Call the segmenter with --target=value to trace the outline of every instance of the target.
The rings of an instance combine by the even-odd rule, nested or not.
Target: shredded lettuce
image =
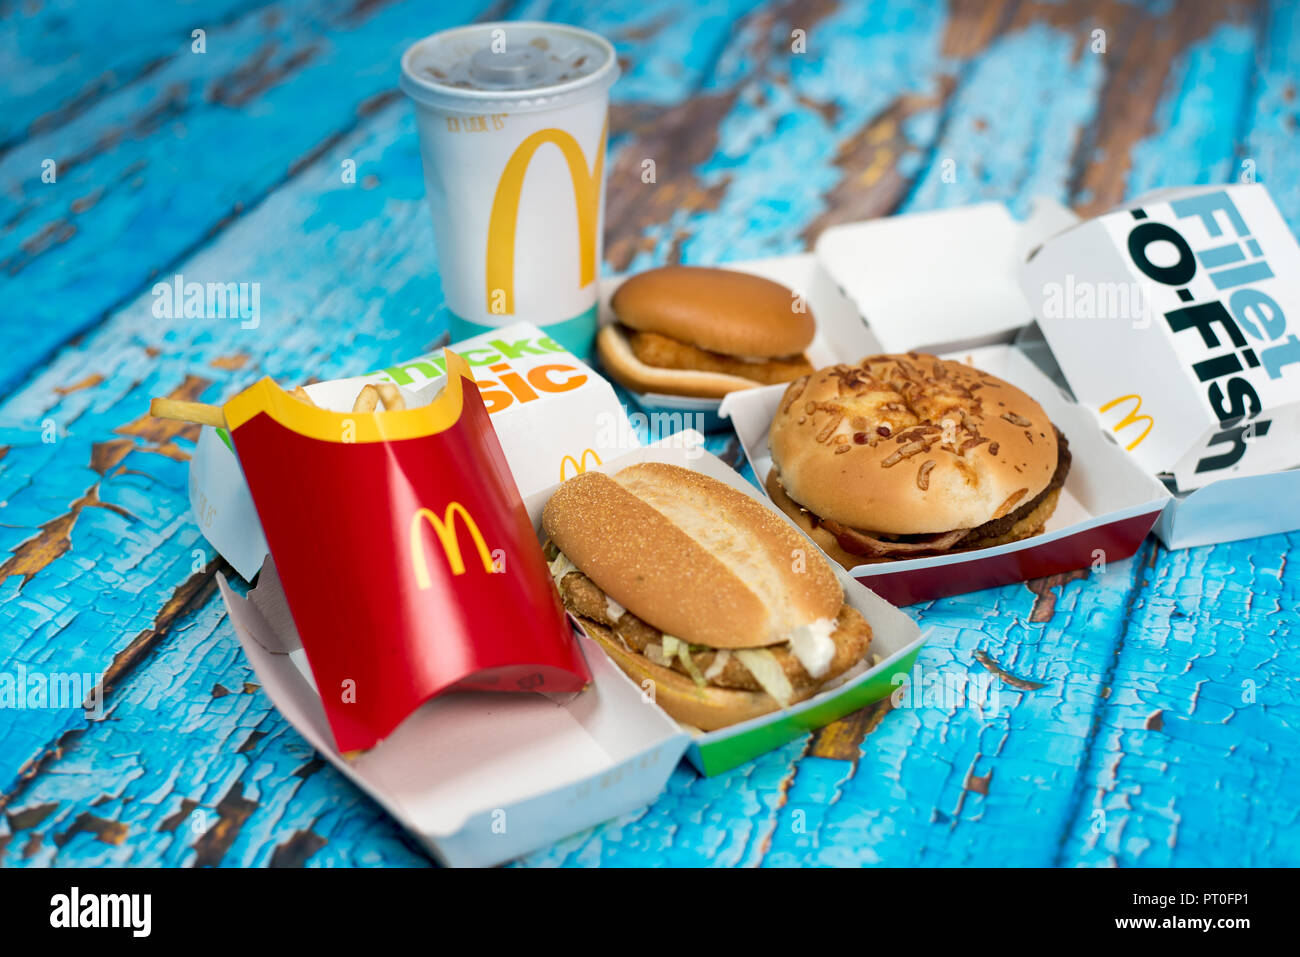
[[[565,576],[570,572],[579,570],[562,552],[557,552],[555,559],[548,563],[550,572],[557,586],[559,586]]]
[[[790,704],[794,695],[794,691],[779,663],[771,651],[764,649],[734,649],[733,654],[748,670],[761,687],[783,708]]]
[[[696,685],[701,688],[705,687],[708,683],[699,670],[691,655],[689,647],[685,642],[679,643],[677,656]]]
[[[689,675],[697,686],[704,687],[707,683],[691,656],[690,646],[687,642],[667,634],[663,634],[662,655],[667,666],[671,666],[674,657],[681,662]],[[647,645],[647,657],[655,660],[649,653],[651,648],[658,648],[659,646]]]
[[[714,659],[705,673],[705,679],[714,679],[721,675],[730,659],[731,653],[729,649],[716,650]]]
[[[645,646],[643,654],[647,658],[654,663],[663,667],[669,667],[673,659],[665,654],[660,644],[650,643]]]

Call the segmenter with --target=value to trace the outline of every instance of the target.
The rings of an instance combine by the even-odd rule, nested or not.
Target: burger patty
[[[840,547],[850,554],[877,558],[910,557],[941,553],[962,548],[988,547],[999,543],[1018,525],[1035,513],[1050,499],[1053,507],[1070,469],[1072,458],[1066,437],[1057,428],[1058,459],[1055,471],[1044,490],[1024,504],[1005,515],[970,529],[959,529],[948,532],[922,535],[904,535],[894,536],[856,529],[821,517],[800,504],[815,528],[819,526],[835,537]],[[1034,527],[1041,527],[1041,520]]]
[[[720,373],[741,377],[765,384],[773,384],[791,381],[812,372],[813,368],[804,355],[751,360],[706,350],[661,334],[641,331],[623,327],[633,353],[644,364],[660,368]]]
[[[645,656],[647,645],[662,645],[665,634],[625,609],[615,618],[605,593],[583,573],[571,570],[560,582],[560,591],[566,608],[580,618],[611,628],[618,639],[631,651]],[[872,638],[871,627],[857,610],[846,604],[840,609],[831,638],[837,648],[827,672],[816,679],[807,672],[788,644],[767,646],[796,692],[817,687],[845,672],[865,656]],[[764,690],[740,660],[722,650],[691,644],[691,658],[708,685],[736,690],[759,691]],[[689,669],[675,657],[670,663],[662,665],[690,678]],[[715,674],[708,674],[723,653],[727,655]]]

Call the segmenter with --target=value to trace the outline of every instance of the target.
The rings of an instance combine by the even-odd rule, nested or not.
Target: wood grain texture
[[[68,13],[57,3],[7,23],[1,45],[22,74],[0,110],[0,279],[9,307],[0,335],[0,623],[6,666],[110,674],[105,720],[89,720],[80,709],[0,712],[0,864],[318,865],[426,863],[398,826],[314,755],[261,694],[210,586],[217,567],[187,508],[185,463],[194,435],[142,419],[153,394],[217,401],[265,373],[289,384],[369,370],[441,342],[446,326],[410,109],[394,95],[397,52],[412,38],[477,12],[578,22],[611,36],[624,68],[612,109],[607,270],[796,252],[829,224],[996,198],[1022,213],[1040,192],[1091,210],[1147,187],[1254,175],[1267,184],[1293,228],[1300,224],[1296,76],[1300,75],[1300,12],[1290,3],[1168,4],[829,2],[811,4],[537,3],[449,10],[414,3],[230,2],[215,7],[204,56],[190,55],[184,15],[160,9],[145,30],[120,29],[103,74],[82,65],[95,19],[60,33]],[[656,804],[531,854],[524,865],[1058,864],[1300,864],[1291,800],[1297,786],[1298,535],[1170,553],[1149,542],[1136,558],[1101,571],[947,599],[908,610],[934,632],[912,677],[954,688],[863,712],[712,780],[681,765]],[[149,286],[176,271],[190,278],[261,282],[261,323],[155,318]],[[39,183],[41,158],[59,159],[59,184]],[[737,462],[734,438],[719,434],[709,448]],[[341,181],[343,160],[357,162],[357,183]],[[1106,53],[1092,52],[1092,30],[1106,30]],[[656,183],[641,181],[644,159],[656,160]],[[791,51],[792,31],[805,31],[806,53]]]

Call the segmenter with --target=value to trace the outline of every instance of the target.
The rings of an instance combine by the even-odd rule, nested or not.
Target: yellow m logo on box
[[[574,192],[579,241],[580,287],[584,287],[595,281],[597,269],[597,227],[607,132],[607,126],[602,130],[595,163],[590,169],[580,146],[570,134],[560,129],[550,128],[537,131],[523,140],[507,162],[497,186],[490,214],[486,258],[486,307],[489,314],[514,315],[514,265],[518,212],[525,175],[537,150],[546,143],[556,146],[561,152],[567,164]],[[500,304],[494,303],[494,297],[499,293],[503,299]]]
[[[588,455],[594,460],[595,465],[600,466],[602,462],[599,456],[593,449],[588,448],[583,451],[580,460],[571,455],[565,455],[562,459],[560,469],[560,481],[564,482],[566,478],[566,467],[572,465],[575,476],[586,472],[588,465]]]
[[[447,505],[442,519],[428,508],[419,508],[412,517],[409,533],[411,558],[418,588],[422,590],[429,588],[431,583],[421,532],[421,522],[426,521],[435,532],[446,556],[453,575],[462,575],[466,571],[457,530],[457,519],[469,532],[486,572],[493,573],[494,567],[490,552],[477,524],[467,510],[458,502],[453,501]]]
[[[1140,414],[1142,402],[1140,395],[1130,394],[1112,400],[1101,406],[1100,411],[1104,413],[1118,405],[1129,400],[1133,400],[1133,405],[1121,420],[1112,427],[1112,431],[1117,432],[1129,426],[1145,421],[1146,425],[1141,435],[1126,446],[1127,450],[1131,451],[1139,445],[1150,433],[1154,425],[1154,420],[1151,415]]]

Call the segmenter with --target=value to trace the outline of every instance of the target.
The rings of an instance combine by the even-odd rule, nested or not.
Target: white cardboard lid
[[[824,232],[815,245],[815,254],[830,279],[857,308],[884,352],[946,352],[1009,340],[1034,318],[1019,286],[1019,268],[1031,251],[1051,236],[1079,221],[1069,209],[1050,199],[1038,197],[1027,219],[1018,222],[1003,204],[995,202],[897,216],[834,227]]]

